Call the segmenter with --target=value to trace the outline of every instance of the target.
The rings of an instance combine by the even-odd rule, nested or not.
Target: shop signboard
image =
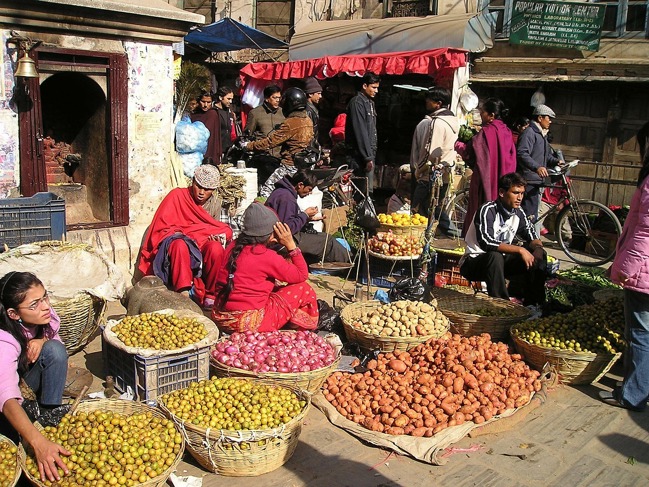
[[[510,44],[545,47],[552,47],[594,51],[598,51],[606,5],[580,2],[561,2],[537,0],[514,0],[510,32]]]

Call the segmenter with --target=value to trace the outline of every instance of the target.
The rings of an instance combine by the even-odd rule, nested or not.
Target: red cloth
[[[463,235],[468,229],[477,209],[485,202],[497,199],[498,195],[498,181],[501,176],[516,171],[516,149],[514,144],[511,130],[500,120],[496,120],[484,126],[470,141],[475,157],[475,162],[469,190],[469,201],[463,229]]]
[[[545,188],[542,194],[542,201],[543,201],[551,205],[554,205],[568,198],[568,194],[567,190],[563,186],[562,181],[557,181],[553,186]]]
[[[334,120],[332,129],[330,130],[329,135],[332,141],[332,144],[343,143],[345,142],[345,130],[346,120],[347,116],[346,113],[339,113]]]
[[[210,132],[210,136],[208,140],[208,145],[207,152],[203,155],[206,157],[211,157],[216,165],[221,163],[222,147],[220,125],[220,118],[217,111],[215,109],[211,109],[205,112],[197,110],[189,115],[192,122],[201,121]]]
[[[236,261],[236,269],[234,273],[233,288],[224,307],[226,311],[260,309],[267,305],[270,294],[276,290],[276,280],[290,284],[297,284],[304,283],[308,277],[308,267],[301,252],[294,252],[291,256],[291,261],[288,261],[272,250],[263,245],[245,246]],[[227,264],[218,271],[217,282],[217,295],[227,285],[228,277]],[[230,255],[236,242],[232,242],[226,249],[225,263],[229,262]]]
[[[152,265],[161,242],[167,237],[177,232],[184,234],[195,241],[199,249],[203,249],[210,236],[223,235],[229,241],[232,237],[232,231],[229,225],[216,220],[202,207],[195,202],[191,195],[191,188],[175,188],[162,201],[155,214],[143,242],[138,268],[145,276],[153,273]]]
[[[180,291],[188,289],[194,285],[202,290],[196,293],[199,297],[201,303],[205,297],[214,298],[218,271],[224,266],[224,258],[225,252],[223,247],[219,241],[211,240],[207,240],[200,249],[203,259],[203,265],[201,279],[201,283],[197,283],[191,268],[190,252],[186,242],[180,239],[176,239],[169,246],[168,253],[170,258],[171,274],[171,281],[175,291]]]
[[[425,74],[436,79],[446,76],[457,68],[465,66],[467,62],[467,51],[453,48],[442,48],[438,49],[376,54],[348,55],[344,56],[328,56],[320,58],[295,61],[268,63],[250,63],[240,70],[242,81],[247,82],[246,78],[252,78],[268,80],[277,80],[293,78],[303,79],[311,76],[321,79],[335,77],[340,74],[355,73],[362,75],[369,71],[382,75]]]
[[[220,311],[213,307],[211,318],[221,330],[229,333],[251,331],[268,332],[280,329],[289,323],[295,327],[302,329],[313,330],[317,328],[319,316],[316,293],[307,282],[287,285],[270,294],[266,304],[262,309],[227,311]]]

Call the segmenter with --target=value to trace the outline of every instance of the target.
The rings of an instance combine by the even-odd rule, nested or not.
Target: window
[[[293,0],[256,0],[255,10],[256,23],[255,27],[259,30],[268,34],[278,39],[288,42],[293,33],[294,17],[295,4]]]
[[[591,3],[606,4],[606,9],[602,32],[602,37],[636,36],[640,33],[647,33],[649,16],[647,14],[647,0],[621,0],[617,1],[599,0],[591,0]],[[479,9],[498,13],[496,32],[496,38],[508,38],[514,0],[480,0]]]

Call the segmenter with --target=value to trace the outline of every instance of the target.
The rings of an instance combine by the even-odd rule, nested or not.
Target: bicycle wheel
[[[578,200],[563,208],[557,217],[555,225],[555,231],[559,244],[568,257],[578,264],[588,266],[596,266],[606,263],[614,257],[616,244],[622,229],[619,221],[613,212],[603,204],[588,200]]]
[[[462,234],[463,227],[468,207],[469,197],[468,190],[464,190],[456,193],[446,204],[444,208],[444,211],[450,220],[450,231],[457,234],[458,236]]]

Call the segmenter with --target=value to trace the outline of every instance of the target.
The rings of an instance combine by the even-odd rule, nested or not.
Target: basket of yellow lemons
[[[394,213],[388,214],[381,213],[377,216],[380,223],[379,231],[390,231],[395,234],[410,235],[416,237],[422,237],[425,231],[428,223],[428,218],[418,214],[411,215],[409,214]]]

